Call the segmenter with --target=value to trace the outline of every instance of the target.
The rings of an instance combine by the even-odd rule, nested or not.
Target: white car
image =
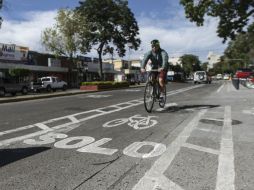
[[[209,83],[210,85],[211,81],[211,78],[209,77],[208,76],[206,72],[204,71],[196,71],[193,76],[194,84],[199,83]]]
[[[49,76],[45,77],[43,77],[38,79],[37,82],[33,82],[31,85],[31,90],[36,91],[47,90],[45,91],[51,92],[52,90],[55,91],[56,89],[60,89],[65,90],[67,89],[67,83],[64,81],[63,81],[57,77]]]
[[[224,80],[229,80],[230,78],[231,77],[227,74],[226,73],[223,77]]]
[[[222,74],[217,74],[216,77],[217,80],[221,80],[222,78]]]

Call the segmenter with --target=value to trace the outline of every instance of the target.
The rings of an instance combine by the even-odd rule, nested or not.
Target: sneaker
[[[159,98],[159,102],[163,102],[165,98],[165,95],[163,94],[161,94]]]

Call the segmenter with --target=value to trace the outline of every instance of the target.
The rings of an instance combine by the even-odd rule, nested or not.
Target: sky
[[[217,54],[222,55],[226,45],[222,43],[222,39],[217,36],[216,32],[218,21],[216,18],[206,18],[204,26],[198,27],[185,18],[184,9],[179,3],[179,0],[129,0],[129,6],[135,17],[138,23],[141,42],[140,50],[134,51],[135,50],[127,51],[125,59],[139,59],[146,51],[150,50],[150,41],[154,39],[159,39],[161,46],[161,48],[166,50],[170,57],[178,57],[184,54],[192,54],[197,55],[202,62],[207,61],[207,56],[210,50],[211,51]],[[78,0],[3,0],[3,7],[0,11],[0,14],[4,20],[2,27],[0,30],[0,43],[14,44],[21,46],[29,47],[30,50],[41,52],[46,52],[45,48],[41,44],[41,35],[43,30],[48,27],[52,27],[55,23],[55,19],[58,9],[63,8],[74,8],[79,5]],[[98,57],[94,50],[86,55],[87,56]],[[102,58],[108,58],[106,56]]]

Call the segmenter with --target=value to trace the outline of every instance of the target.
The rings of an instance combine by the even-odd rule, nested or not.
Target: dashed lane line
[[[218,89],[217,92],[218,93],[221,91],[225,84],[224,82]]]

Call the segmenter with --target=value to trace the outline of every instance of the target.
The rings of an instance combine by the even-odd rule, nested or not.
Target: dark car
[[[28,93],[29,87],[29,83],[27,82],[19,82],[14,78],[0,78],[0,96],[5,96],[6,93],[11,93],[12,95],[16,95],[16,93],[20,92],[25,95],[26,94]]]

